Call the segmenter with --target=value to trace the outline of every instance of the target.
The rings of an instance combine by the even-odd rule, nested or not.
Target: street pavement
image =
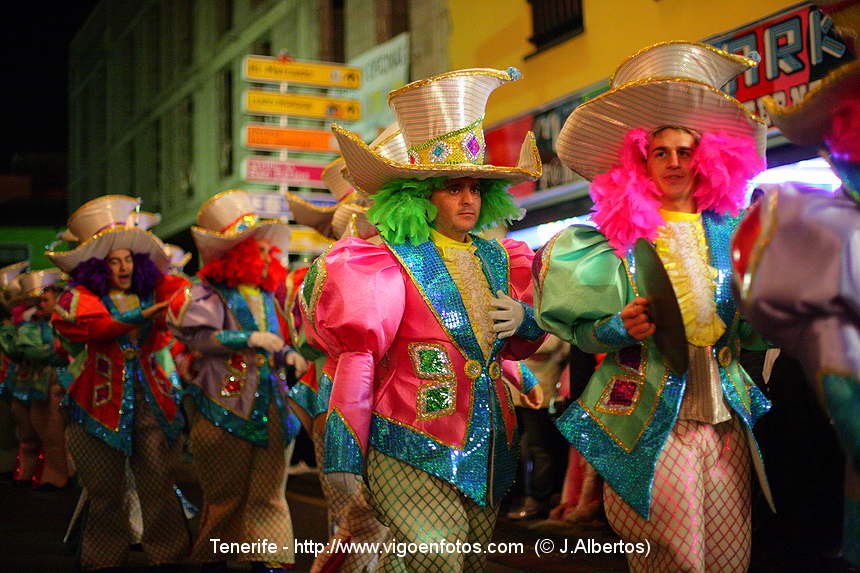
[[[73,486],[63,490],[47,493],[13,487],[10,479],[0,479],[0,573],[67,573],[77,571],[73,546],[63,544],[62,540],[79,495],[79,489]],[[625,559],[620,555],[573,552],[578,544],[611,543],[618,539],[605,524],[598,522],[573,526],[544,521],[516,522],[500,518],[493,541],[523,543],[524,553],[516,555],[493,555],[488,564],[487,573],[511,573],[516,571],[584,573],[619,573],[627,571]],[[325,508],[315,472],[289,477],[287,496],[293,518],[296,539],[324,542],[326,526]],[[799,572],[845,573],[849,571],[839,559],[825,561],[798,558],[795,551],[780,545],[779,540],[768,539],[754,536],[752,573]],[[128,573],[142,573],[147,571],[145,557],[140,551],[132,551]],[[191,501],[200,504],[200,492],[195,483],[180,482],[180,486]],[[309,572],[312,555],[297,555],[296,572]],[[196,567],[188,565],[180,568],[183,573],[197,571]],[[540,542],[540,547],[546,554],[537,555],[534,548]],[[193,530],[196,526],[196,519],[190,523]]]

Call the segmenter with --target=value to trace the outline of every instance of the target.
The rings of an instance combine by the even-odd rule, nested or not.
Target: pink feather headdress
[[[639,237],[643,237],[652,242],[656,238],[657,230],[665,222],[660,213],[659,190],[647,173],[645,164],[650,133],[638,127],[627,132],[620,155],[621,164],[594,178],[589,192],[594,203],[592,219],[619,256],[623,257]],[[698,212],[709,210],[721,214],[737,215],[743,205],[749,180],[765,168],[765,161],[758,155],[753,138],[733,136],[720,132],[703,134],[695,150],[691,166],[696,178],[696,186],[693,192]]]

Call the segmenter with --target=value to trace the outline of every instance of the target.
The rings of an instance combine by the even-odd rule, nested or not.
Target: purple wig
[[[82,285],[99,297],[107,294],[111,271],[106,259],[92,257],[78,265],[71,273],[70,287]],[[164,275],[152,261],[148,254],[134,253],[133,258],[133,267],[131,291],[141,298],[151,294]]]

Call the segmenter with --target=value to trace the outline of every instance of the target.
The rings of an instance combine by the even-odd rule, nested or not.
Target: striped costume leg
[[[605,508],[610,525],[626,542],[650,542],[651,551],[649,556],[632,554],[627,556],[630,569],[635,573],[728,573],[745,571],[749,558],[750,531],[749,526],[749,450],[735,419],[715,426],[687,420],[678,421],[668,437],[657,463],[652,492],[650,519],[644,520],[606,484],[605,489]],[[722,559],[718,554],[730,547],[730,558]]]

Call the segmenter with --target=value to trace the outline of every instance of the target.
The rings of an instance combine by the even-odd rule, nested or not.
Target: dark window
[[[222,35],[230,31],[233,27],[233,0],[218,0],[215,7],[216,27],[217,32]]]
[[[377,41],[381,43],[386,41],[409,29],[409,20],[408,3],[400,0],[376,0],[377,26]]]
[[[320,0],[319,4],[320,44],[320,58],[324,61],[344,62],[345,56],[344,0]]]
[[[583,32],[582,0],[529,0],[532,9],[533,35],[529,40],[536,48],[535,53],[545,50],[579,34]]]
[[[227,177],[233,174],[233,75],[231,70],[227,69],[221,73],[220,98],[220,111],[219,118],[221,122],[220,127],[220,145],[218,161],[219,169],[219,173],[221,177]]]

